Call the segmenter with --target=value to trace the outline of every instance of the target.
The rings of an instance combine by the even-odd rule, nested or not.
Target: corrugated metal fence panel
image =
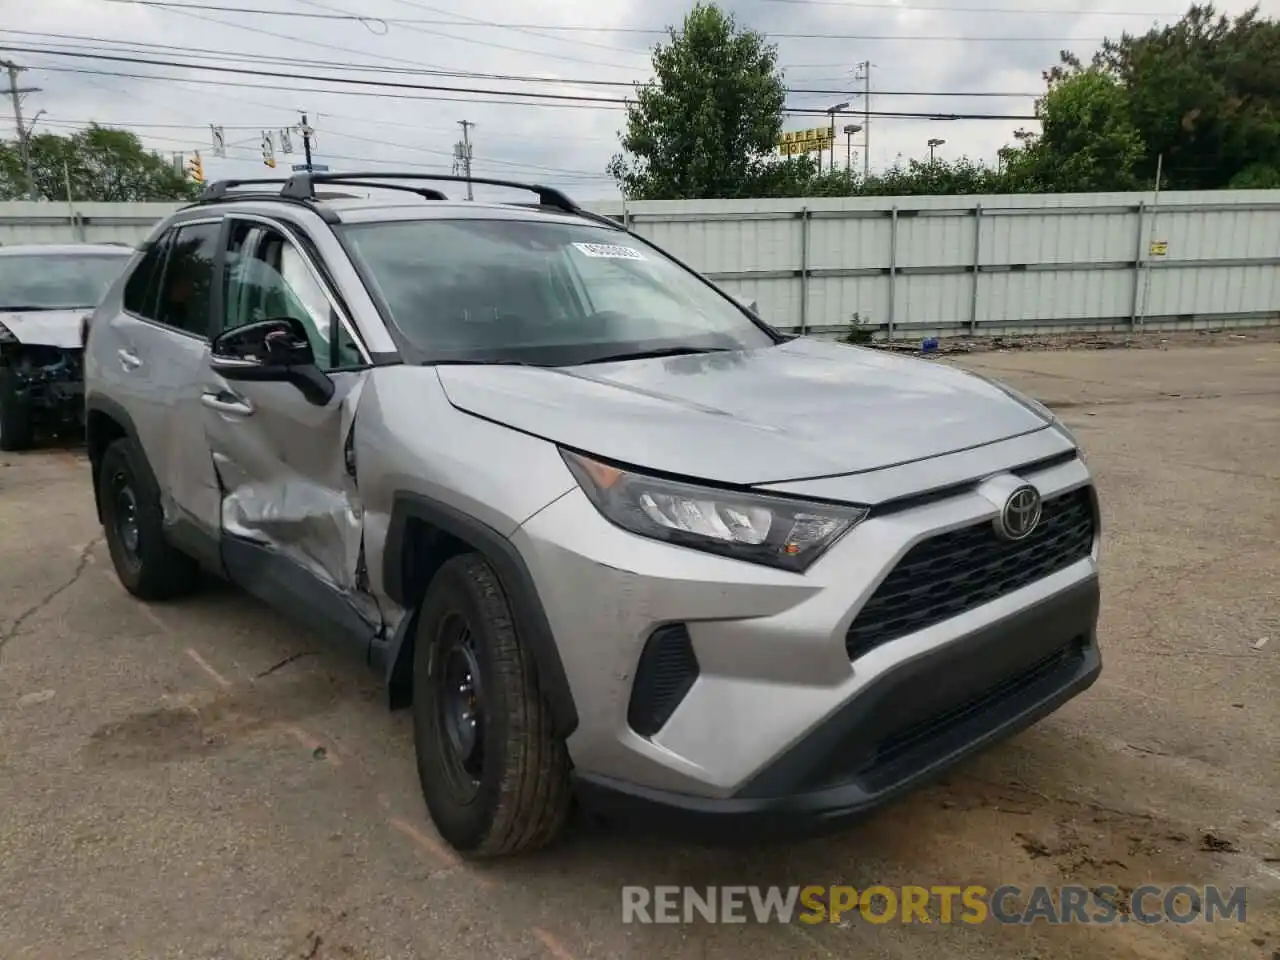
[[[1074,195],[808,199],[804,200],[643,202],[627,205],[637,231],[663,245],[667,227],[677,220],[686,231],[699,219],[715,224],[715,232],[704,234],[704,246],[675,247],[694,267],[715,272],[718,283],[756,298],[766,319],[782,327],[844,325],[853,317],[909,334],[936,327],[938,332],[1040,330],[1074,328],[1123,329],[1146,319],[1171,324],[1280,322],[1280,191],[1232,191]],[[809,214],[808,279],[782,278],[798,264],[804,220],[795,220],[785,241],[779,231],[759,227],[736,232],[724,222],[800,212]],[[597,211],[621,216],[622,203],[594,204]],[[1150,247],[1153,240],[1165,242],[1163,253]],[[715,250],[716,236],[733,239]],[[761,243],[759,230],[766,230],[771,242]],[[772,279],[747,278],[763,273]]]
[[[1122,329],[1137,321],[1202,325],[1280,322],[1280,191],[1231,191],[1072,195],[663,201],[628,204],[625,212],[635,230],[713,278],[728,291],[756,301],[765,319],[783,328],[844,326],[854,320],[907,333],[937,332],[1045,330],[1072,327]],[[74,222],[65,204],[0,203],[0,244],[79,240],[138,242],[175,204],[76,204]],[[621,202],[589,204],[597,212],[622,218]],[[1152,240],[1165,243],[1164,252],[1148,256]]]
[[[136,244],[145,238],[157,222],[177,208],[178,204],[162,203],[120,204],[110,203],[78,203],[74,205],[74,220],[71,208],[66,204],[47,202],[0,202],[0,245],[63,242],[119,242]]]

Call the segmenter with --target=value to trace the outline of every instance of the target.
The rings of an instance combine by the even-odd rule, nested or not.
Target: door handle
[[[223,390],[214,392],[204,392],[201,397],[202,404],[208,408],[220,413],[238,416],[250,416],[254,411],[252,404],[247,400]]]
[[[117,350],[117,355],[123,367],[127,370],[134,370],[141,366],[142,362],[141,358],[127,348],[121,348]]]

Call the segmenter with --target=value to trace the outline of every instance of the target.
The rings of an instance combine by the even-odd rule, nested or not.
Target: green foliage
[[[1211,5],[1194,6],[1176,23],[1136,37],[1125,34],[1118,40],[1108,40],[1094,59],[1095,68],[1114,78],[1128,94],[1128,115],[1146,147],[1138,171],[1145,180],[1154,178],[1157,157],[1163,155],[1162,180],[1172,189],[1215,189],[1229,187],[1245,170],[1262,161],[1273,167],[1280,156],[1280,23],[1260,17],[1256,6],[1234,19],[1218,14]]]
[[[1007,181],[1033,193],[1040,188],[1063,192],[1121,191],[1139,189],[1142,185],[1136,171],[1146,155],[1143,138],[1130,116],[1130,96],[1119,81],[1096,67],[1050,79],[1050,89],[1039,105],[1042,133],[1037,137],[1023,134],[1023,150],[1009,154]]]
[[[775,161],[786,92],[777,64],[777,50],[758,32],[739,29],[734,17],[713,4],[699,3],[688,13],[680,29],[669,28],[669,41],[657,44],[653,52],[654,81],[638,89],[636,101],[628,106],[626,131],[620,136],[624,153],[614,156],[608,167],[627,199],[720,198],[786,194],[805,181],[811,168],[805,160]]]
[[[43,134],[30,137],[29,144],[35,190],[45,200],[66,201],[69,180],[72,199],[83,202],[137,202],[190,200],[198,196],[200,187],[175,170],[168,160],[146,150],[137,136],[128,131],[93,125],[70,136]],[[29,194],[20,147],[16,141],[0,142],[0,200],[28,200]]]
[[[786,92],[773,49],[759,33],[738,30],[733,18],[712,4],[700,3],[654,52],[655,79],[629,108],[622,153],[609,167],[628,199],[740,197],[804,197],[1125,191],[1151,188],[1160,161],[1163,189],[1280,189],[1280,22],[1260,16],[1257,6],[1233,19],[1196,4],[1176,23],[1106,41],[1088,66],[1068,51],[1045,75],[1047,90],[1036,106],[1041,132],[1015,131],[1016,144],[1002,149],[995,167],[965,159],[950,162],[909,159],[866,179],[848,170],[825,171],[809,157],[782,159],[775,154]]]

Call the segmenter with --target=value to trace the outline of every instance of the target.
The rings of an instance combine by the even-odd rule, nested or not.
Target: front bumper
[[[527,565],[560,655],[579,721],[567,744],[584,800],[619,805],[764,816],[771,809],[812,811],[818,819],[859,812],[970,752],[1037,719],[1089,684],[1097,671],[1097,533],[1085,534],[1082,553],[1033,579],[1009,579],[989,597],[865,646],[851,643],[851,627],[892,570],[905,569],[915,547],[989,524],[997,509],[974,485],[874,513],[801,575],[642,539],[611,525],[576,488],[528,519],[510,538]],[[678,691],[677,706],[647,730],[632,711],[645,674],[644,656],[656,632],[674,627],[683,632],[697,675]],[[985,449],[985,475],[1012,468],[1047,499],[1085,493],[1091,482],[1083,461],[1068,457],[1018,469],[1025,447],[1011,442],[1006,449]],[[857,492],[832,489],[829,498],[858,502]],[[893,617],[911,619],[909,607],[891,610]]]
[[[1101,672],[1101,661],[1095,634],[1099,600],[1098,580],[1092,577],[1044,601],[958,639],[931,656],[907,661],[884,673],[852,701],[767,767],[733,797],[713,798],[647,788],[591,773],[577,774],[577,793],[585,806],[601,815],[701,840],[811,835],[856,819],[901,794],[936,777],[962,759],[1029,726],[1089,687]]]
[[[5,361],[12,371],[16,395],[25,406],[42,419],[54,424],[83,423],[84,393],[82,351],[77,348],[16,344],[9,347]]]

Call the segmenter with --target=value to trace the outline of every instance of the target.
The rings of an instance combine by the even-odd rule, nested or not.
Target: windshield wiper
[[[729,348],[713,347],[675,346],[615,354],[592,358],[581,363],[588,364],[615,362],[630,360],[707,354],[729,352]]]
[[[74,307],[51,306],[45,305],[23,304],[17,305],[6,305],[0,306],[0,311],[17,313],[20,312],[49,312],[79,309]]]

